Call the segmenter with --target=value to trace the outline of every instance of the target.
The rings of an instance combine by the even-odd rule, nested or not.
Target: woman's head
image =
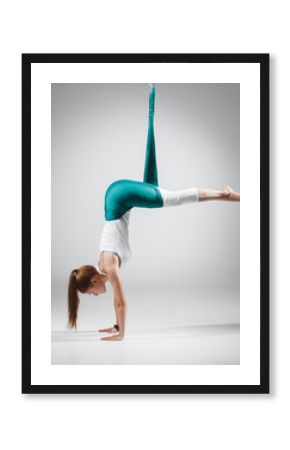
[[[68,324],[69,328],[76,328],[77,317],[78,309],[80,301],[78,292],[91,294],[98,295],[102,293],[106,292],[105,281],[106,277],[98,273],[95,267],[91,265],[85,265],[77,269],[72,270],[69,277],[68,294]]]

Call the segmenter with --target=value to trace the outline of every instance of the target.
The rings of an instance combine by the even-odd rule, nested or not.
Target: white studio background
[[[149,447],[172,448],[194,446],[200,449],[242,449],[246,446],[272,449],[279,441],[289,445],[288,429],[289,377],[288,338],[286,332],[290,315],[288,274],[289,222],[285,209],[288,205],[288,170],[290,161],[288,147],[288,114],[290,65],[288,55],[288,14],[286,1],[252,3],[247,0],[238,4],[229,1],[194,3],[185,2],[161,4],[152,1],[142,4],[131,1],[103,3],[85,1],[81,3],[53,2],[42,4],[36,1],[12,2],[1,8],[2,25],[1,30],[2,55],[1,74],[1,145],[3,161],[1,165],[2,216],[1,229],[2,320],[1,327],[2,358],[1,383],[3,426],[2,438],[5,448],[24,447],[49,449],[54,446],[75,449],[94,446],[110,448],[144,449]],[[272,271],[271,286],[272,305],[271,310],[272,333],[271,338],[271,396],[222,395],[180,396],[150,396],[20,395],[21,358],[20,353],[20,331],[21,263],[20,259],[21,231],[20,197],[21,187],[21,52],[131,52],[189,52],[271,52],[271,203],[271,267]],[[44,273],[44,288],[47,281]]]
[[[144,168],[148,122],[148,107],[149,85],[142,83],[53,83],[51,92],[52,186],[52,285],[67,281],[70,269],[87,263],[96,264],[99,258],[99,239],[104,221],[103,207],[106,187],[112,182],[120,178],[127,178],[142,181]],[[227,183],[240,192],[240,85],[236,83],[156,83],[155,130],[156,154],[159,183],[160,188],[175,190],[196,187],[218,188]],[[132,209],[130,223],[130,237],[132,258],[128,264],[128,284],[144,288],[150,284],[181,286],[185,284],[231,285],[239,289],[239,205],[218,202],[180,207],[149,210]]]
[[[149,84],[128,82],[124,83],[72,83],[52,83],[51,88],[51,209],[52,331],[51,364],[81,364],[196,364],[240,364],[240,289],[240,204],[221,202],[201,203],[179,207],[151,209],[132,208],[130,219],[130,239],[132,258],[121,270],[128,302],[128,308],[125,345],[115,349],[93,344],[92,340],[100,338],[95,330],[102,328],[114,320],[111,290],[99,298],[82,295],[78,321],[78,335],[67,333],[67,284],[70,270],[83,264],[96,264],[99,258],[99,241],[104,221],[104,196],[106,188],[110,183],[120,178],[143,179],[148,123],[148,104]],[[215,188],[228,184],[240,193],[240,83],[195,83],[156,82],[155,135],[159,187],[174,190],[197,186]],[[131,367],[129,374],[134,382],[142,383]],[[160,80],[160,73],[152,68],[150,75]],[[41,226],[41,242],[46,231]],[[127,338],[136,340],[131,346]],[[136,69],[132,64],[130,74]],[[78,339],[76,346],[71,339]],[[123,382],[128,382],[128,374]],[[147,374],[144,379],[149,383]]]
[[[61,330],[66,328],[66,293],[69,271],[83,264],[97,264],[99,257],[99,240],[104,221],[104,192],[110,183],[119,178],[143,179],[148,122],[148,103],[149,85],[142,83],[53,83],[51,94],[52,224],[52,330]],[[144,317],[138,326],[150,328],[156,318],[162,323],[176,324],[183,296],[190,295],[193,301],[204,292],[211,293],[210,315],[202,317],[195,307],[185,311],[182,323],[211,323],[212,318],[219,315],[218,323],[239,323],[240,247],[240,204],[215,202],[151,210],[133,208],[130,219],[130,241],[133,258],[122,269],[128,300],[128,327],[137,326],[131,318],[131,311],[137,308],[138,314]],[[216,188],[228,184],[240,192],[240,85],[236,83],[156,83],[155,126],[156,155],[160,188],[173,190],[189,188],[194,186]],[[91,302],[85,294],[80,308],[79,329],[101,328],[110,317],[103,317],[99,302]],[[228,306],[215,301],[221,291],[223,298],[229,297]],[[164,307],[160,312],[156,306],[164,298]],[[112,310],[109,291],[105,300]]]

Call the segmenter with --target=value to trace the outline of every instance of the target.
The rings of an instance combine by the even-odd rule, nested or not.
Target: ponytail
[[[76,328],[77,316],[79,304],[80,302],[77,287],[76,274],[77,276],[77,270],[73,270],[70,274],[69,280],[68,291],[68,327],[77,329]]]
[[[85,265],[77,269],[72,270],[69,277],[68,290],[68,327],[76,329],[77,319],[78,310],[80,301],[79,297],[78,292],[85,293],[91,285],[91,278],[96,275],[99,275],[100,279],[104,277],[98,273],[95,267],[91,265]]]

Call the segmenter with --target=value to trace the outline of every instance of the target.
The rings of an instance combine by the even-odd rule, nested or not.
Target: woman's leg
[[[199,188],[192,188],[180,190],[172,191],[163,189],[158,187],[162,197],[164,206],[176,206],[181,205],[187,203],[192,203],[208,201],[219,200],[238,202],[240,201],[240,194],[234,191],[228,186],[222,188],[217,190],[213,189]]]
[[[148,130],[146,152],[145,165],[144,170],[143,181],[147,183],[154,184],[152,185],[158,186],[158,178],[156,158],[155,149],[154,126],[154,120],[155,98],[155,86],[151,85],[149,96],[149,111]]]

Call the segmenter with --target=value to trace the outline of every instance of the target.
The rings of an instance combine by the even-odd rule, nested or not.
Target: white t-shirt
[[[100,247],[99,245],[100,253],[105,250],[110,251],[118,254],[121,259],[122,264],[127,262],[131,257],[132,253],[130,248],[129,239],[129,222],[131,210],[129,210],[120,218],[116,220],[109,221],[105,221],[102,231],[100,241]]]

